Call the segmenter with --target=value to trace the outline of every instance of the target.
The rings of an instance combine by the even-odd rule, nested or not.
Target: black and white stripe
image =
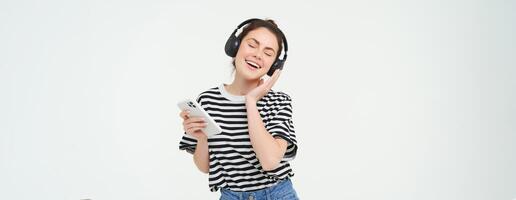
[[[297,143],[292,118],[292,108],[290,96],[282,92],[272,90],[256,103],[262,119],[268,132],[275,137],[285,139],[288,143],[287,151],[280,164],[276,169],[269,171],[264,171],[261,166],[251,146],[248,130],[245,100],[243,96],[234,96],[227,92],[223,84],[218,87],[215,87],[203,92],[198,96],[197,100],[223,130],[222,134],[215,135],[208,138],[209,155],[210,162],[209,177],[209,184],[210,190],[214,192],[223,187],[227,188],[233,191],[252,191],[262,189],[276,184],[278,181],[294,175],[288,161],[295,158],[297,150]],[[196,143],[196,139],[188,134],[184,134],[180,142],[179,149],[192,153],[195,151]]]

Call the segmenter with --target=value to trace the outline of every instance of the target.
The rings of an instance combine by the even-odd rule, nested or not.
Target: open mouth
[[[254,62],[246,60],[245,62],[250,66],[253,68],[257,69],[261,69],[261,66]]]

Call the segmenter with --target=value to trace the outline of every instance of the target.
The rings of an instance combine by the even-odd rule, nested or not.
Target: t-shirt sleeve
[[[197,141],[194,137],[189,135],[184,132],[183,138],[182,136],[179,146],[179,149],[182,150],[187,150],[185,151],[191,154],[194,154],[196,148],[197,142]]]
[[[183,131],[184,134],[183,135],[181,139],[179,144],[179,148],[180,150],[184,150],[189,153],[192,154],[194,154],[196,147],[197,143],[197,139]],[[201,96],[199,95],[196,100],[200,105],[201,103]],[[182,124],[182,120],[181,118],[181,122]]]
[[[290,97],[285,94],[284,100],[280,101],[279,105],[277,108],[277,113],[273,116],[271,120],[266,126],[267,131],[275,138],[281,138],[287,141],[288,143],[287,149],[282,161],[289,161],[294,159],[296,155],[298,146],[297,147],[296,133],[295,135],[294,125],[292,119],[292,107],[291,103],[292,101]]]

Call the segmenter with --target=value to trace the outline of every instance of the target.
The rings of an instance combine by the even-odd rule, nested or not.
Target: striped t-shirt
[[[295,158],[297,150],[297,143],[292,120],[292,108],[290,96],[285,93],[271,90],[262,98],[257,103],[257,107],[266,129],[273,137],[285,139],[288,143],[287,150],[279,165],[276,169],[269,171],[264,171],[258,160],[250,142],[247,120],[247,114],[244,96],[236,96],[229,93],[225,90],[224,83],[219,86],[211,88],[201,93],[196,100],[216,122],[223,129],[222,133],[208,137],[209,165],[209,185],[210,191],[214,192],[221,188],[226,188],[233,191],[252,191],[261,189],[275,185],[280,180],[294,176],[294,174],[288,161]],[[179,148],[193,154],[195,150],[197,140],[188,134],[184,134],[179,144]]]

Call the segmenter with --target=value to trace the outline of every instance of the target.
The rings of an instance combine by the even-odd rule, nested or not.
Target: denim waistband
[[[248,196],[261,197],[272,196],[272,197],[280,195],[285,192],[286,189],[288,191],[293,190],[291,179],[287,178],[286,179],[280,180],[277,184],[263,189],[252,191],[244,191],[240,192],[236,191],[232,191],[226,188],[221,188],[221,192],[225,194],[223,195],[228,195],[238,199],[247,199],[250,197]]]

